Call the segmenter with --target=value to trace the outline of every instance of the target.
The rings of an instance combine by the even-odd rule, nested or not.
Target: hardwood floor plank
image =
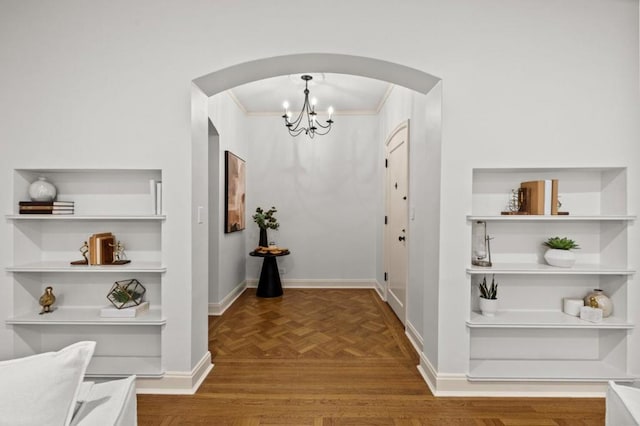
[[[518,398],[434,398],[416,368],[419,358],[405,335],[403,327],[390,309],[373,290],[311,289],[287,289],[283,297],[272,299],[255,298],[255,289],[246,290],[221,317],[209,317],[209,345],[215,366],[196,394],[191,396],[138,395],[139,426],[205,425],[224,426],[252,425],[337,426],[382,425],[403,426],[478,425],[505,426],[538,425],[567,426],[604,425],[604,399]]]

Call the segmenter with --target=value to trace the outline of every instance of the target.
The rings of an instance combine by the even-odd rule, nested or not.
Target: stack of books
[[[109,232],[101,233],[94,234],[89,237],[89,265],[99,265],[112,264],[114,260],[115,236]]]
[[[52,201],[48,202],[38,201],[19,201],[19,214],[41,214],[64,215],[74,214],[74,201]]]

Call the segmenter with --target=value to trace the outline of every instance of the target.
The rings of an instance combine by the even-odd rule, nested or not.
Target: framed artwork
[[[246,170],[245,161],[229,151],[225,151],[225,233],[229,233],[239,231],[245,229],[245,182]]]

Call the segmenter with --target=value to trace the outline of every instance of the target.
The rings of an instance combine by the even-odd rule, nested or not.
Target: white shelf
[[[135,221],[139,220],[144,221],[155,221],[153,220],[161,221],[166,219],[166,215],[74,215],[76,214],[66,215],[38,214],[14,214],[10,215],[6,215],[6,219],[11,220],[60,220],[83,221]]]
[[[467,279],[474,285],[485,275],[502,275],[503,307],[494,317],[486,317],[475,311],[477,303],[471,300],[467,325],[469,338],[469,381],[519,382],[605,382],[610,380],[629,381],[635,379],[627,372],[628,336],[634,326],[627,311],[629,277],[637,272],[629,264],[628,229],[638,217],[628,213],[627,168],[621,167],[534,168],[473,169],[470,215],[466,215],[467,227],[478,221],[489,223],[489,234],[497,240],[490,244],[496,261],[492,267],[466,266]],[[558,196],[567,215],[502,215],[513,189],[519,187],[523,181],[558,179]],[[604,318],[600,323],[593,323],[563,313],[559,306],[563,297],[579,295],[588,288],[601,285],[611,294],[618,309],[615,317]],[[583,249],[577,263],[571,268],[554,267],[546,264],[540,257],[543,242],[552,235],[566,235],[577,240]],[[542,300],[537,297],[539,290],[549,295]]]
[[[636,215],[553,215],[467,215],[467,221],[501,221],[505,222],[518,221],[527,221],[536,222],[540,221],[563,222],[596,221],[632,221],[636,220]]]
[[[584,329],[630,329],[635,326],[623,319],[614,317],[604,318],[602,322],[596,323],[591,322],[572,316],[563,313],[559,311],[498,311],[494,317],[490,317],[484,316],[476,312],[471,312],[470,319],[466,323],[469,328],[526,328],[565,329],[569,328]]]
[[[162,342],[167,320],[164,316],[162,290],[165,280],[166,266],[162,262],[165,243],[163,238],[166,215],[156,214],[155,185],[149,185],[153,181],[162,181],[162,169],[13,169],[11,208],[5,210],[5,222],[12,227],[12,261],[1,268],[13,275],[14,290],[11,295],[14,316],[5,320],[16,337],[14,351],[18,353],[37,353],[57,348],[83,337],[97,342],[97,347],[86,373],[87,377],[114,378],[132,375],[148,378],[158,378],[164,375]],[[151,309],[132,318],[102,318],[99,311],[110,303],[92,288],[99,285],[106,292],[113,284],[113,280],[137,276],[145,280],[147,295],[152,302]],[[132,261],[123,265],[73,265],[69,262],[82,258],[76,248],[94,232],[113,232],[124,241]],[[40,176],[45,176],[57,187],[58,199],[74,201],[74,214],[20,214],[19,202],[28,199],[28,187]],[[54,285],[64,297],[59,297],[52,313],[39,315],[38,297],[47,285]]]
[[[525,274],[529,275],[533,274],[548,275],[631,275],[637,272],[633,269],[600,265],[576,264],[570,268],[566,268],[554,267],[549,265],[529,263],[494,263],[492,267],[486,267],[472,266],[467,268],[466,272],[471,275],[490,274]]]
[[[623,381],[631,381],[636,379],[624,371],[598,360],[534,360],[530,359],[516,360],[471,360],[467,377],[471,381],[556,381],[605,382],[610,380]]]
[[[82,273],[91,272],[111,273],[118,272],[136,273],[153,272],[161,273],[166,271],[166,267],[162,266],[159,262],[146,262],[142,261],[138,262],[134,261],[128,264],[120,265],[72,265],[68,262],[62,261],[44,261],[42,262],[36,262],[20,265],[10,266],[5,269],[9,272],[78,272]]]
[[[163,317],[160,309],[151,309],[147,312],[133,318],[105,318],[100,316],[100,310],[102,306],[96,307],[69,307],[59,308],[50,313],[41,315],[36,311],[10,318],[6,320],[6,324],[17,325],[74,325],[85,326],[98,325],[102,326],[109,325],[128,325],[159,326],[163,325],[167,322]]]
[[[163,376],[164,372],[162,369],[160,357],[118,356],[98,356],[94,355],[91,360],[85,375],[86,377],[97,378],[101,377],[110,378],[126,377],[134,374],[138,377],[145,378],[158,378]]]

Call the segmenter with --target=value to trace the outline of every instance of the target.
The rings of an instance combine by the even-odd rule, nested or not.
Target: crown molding
[[[246,115],[248,115],[249,114],[247,110],[244,106],[236,96],[233,92],[232,89],[230,89],[225,92],[229,95],[229,96],[235,103],[242,112]]]
[[[373,115],[378,115],[386,103],[395,86],[391,83],[389,83],[388,87],[376,108],[375,109],[357,110],[334,111],[333,116],[350,116]],[[235,94],[232,89],[225,91],[228,95],[245,115],[251,117],[264,117],[281,116],[283,111],[248,111]],[[318,112],[319,117],[328,114],[325,112]]]
[[[375,111],[376,114],[379,114],[382,109],[386,103],[393,90],[395,86],[394,84],[389,83],[388,87],[385,93],[381,99]]]

